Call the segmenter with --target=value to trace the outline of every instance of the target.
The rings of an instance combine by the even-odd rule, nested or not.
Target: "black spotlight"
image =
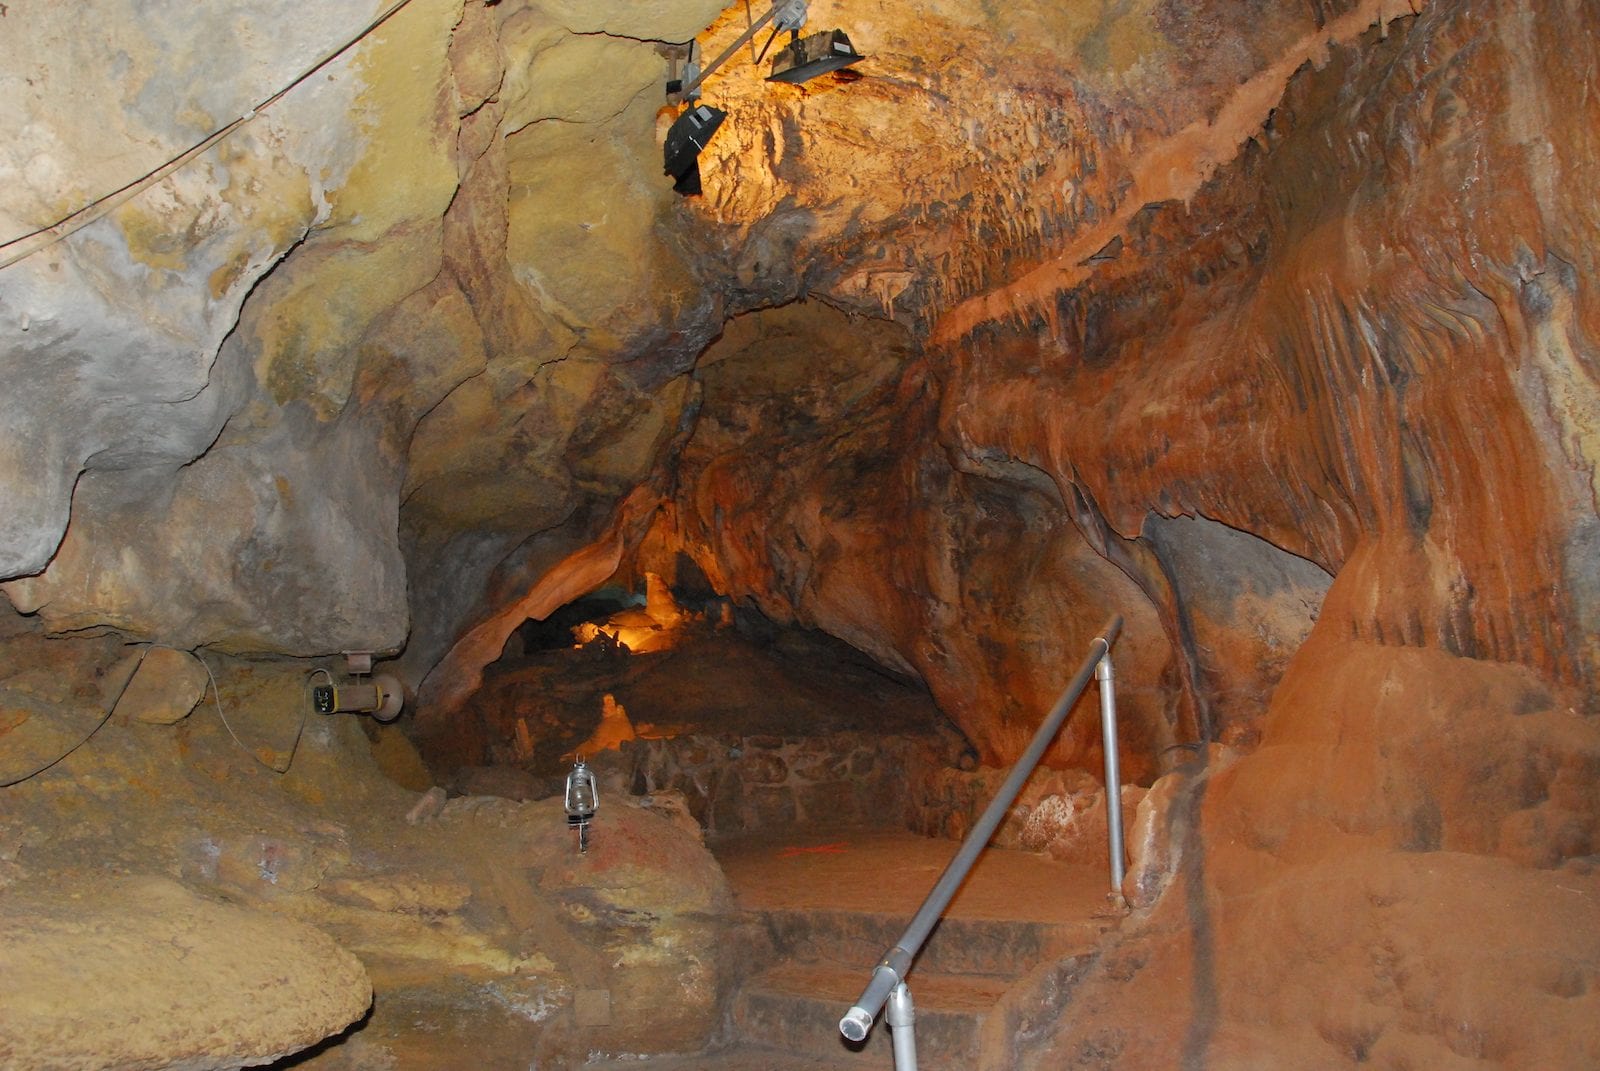
[[[701,194],[701,183],[697,157],[726,117],[724,111],[705,104],[698,104],[686,111],[675,120],[668,132],[664,147],[664,173],[675,178],[674,190],[686,196]]]
[[[774,55],[770,73],[766,80],[800,84],[819,75],[844,68],[866,58],[855,50],[847,34],[841,30],[835,29],[817,33],[795,40]]]

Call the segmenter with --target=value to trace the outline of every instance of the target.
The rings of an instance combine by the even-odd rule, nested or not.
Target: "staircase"
[[[752,841],[722,846],[718,851],[741,905],[765,933],[768,966],[746,980],[734,1004],[732,1030],[738,1048],[688,1067],[822,1071],[893,1068],[888,1026],[880,1020],[865,1043],[854,1047],[838,1033],[838,1020],[859,994],[877,958],[899,937],[908,918],[954,851],[954,844],[900,833],[858,831],[835,834],[801,834],[782,845]],[[916,1008],[916,1037],[921,1071],[1007,1071],[1018,1066],[1022,1053],[1055,1022],[1074,981],[1116,918],[1107,914],[1104,873],[1094,868],[1066,866],[1026,853],[990,850],[930,938],[908,979]]]
[[[1091,956],[1100,933],[1097,929],[1023,922],[942,924],[911,976],[920,1068],[928,1071],[1004,1071],[1016,1067],[1023,1048],[1048,1026],[1082,963]],[[735,1032],[750,1047],[826,1060],[820,1067],[889,1069],[893,1064],[888,1027],[880,1021],[863,1046],[852,1046],[838,1033],[838,1018],[859,994],[872,961],[899,934],[903,919],[863,914],[779,912],[768,916],[769,924],[785,936],[781,961],[746,984],[735,1008]],[[841,941],[826,929],[833,921],[843,921],[852,932],[879,931],[884,939],[867,942]]]

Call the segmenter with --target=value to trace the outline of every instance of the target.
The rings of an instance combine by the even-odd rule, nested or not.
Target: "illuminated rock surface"
[[[143,880],[98,882],[91,903],[76,902],[52,891],[8,892],[0,957],[8,977],[7,1014],[0,1028],[0,1057],[14,1067],[222,1068],[267,1061],[307,1046],[361,1018],[371,1001],[371,987],[359,962],[322,933],[301,923],[272,919],[204,899],[170,881]],[[87,991],[95,994],[93,1013],[85,1014],[79,1003]]]
[[[372,6],[337,0],[291,18],[253,0],[174,11],[107,0],[87,19],[66,8],[0,4],[0,241],[48,226],[243,118],[229,138],[63,239],[0,245],[0,592],[0,754],[1,876],[81,863],[119,843],[129,872],[203,883],[167,844],[165,797],[196,781],[241,845],[256,835],[254,792],[185,741],[217,726],[191,709],[195,667],[140,668],[126,708],[61,765],[24,777],[86,737],[123,696],[142,642],[290,668],[294,682],[227,700],[273,764],[287,752],[313,658],[370,650],[412,693],[405,727],[438,761],[520,629],[609,584],[642,590],[646,577],[770,625],[825,631],[922,689],[988,769],[1012,761],[1105,619],[1127,619],[1116,652],[1126,779],[1145,788],[1132,916],[1082,980],[1050,1065],[1588,1067],[1600,1064],[1600,704],[1600,225],[1597,12],[1577,0],[1049,3],[813,3],[811,28],[844,26],[868,61],[804,86],[766,85],[743,51],[704,90],[729,119],[700,157],[704,196],[680,199],[660,173],[666,46],[694,38],[713,56],[745,27],[745,8],[711,1],[413,0],[356,45],[267,103],[371,22]],[[1048,754],[1060,778],[1099,770],[1094,719],[1077,717]],[[363,757],[317,821],[385,793],[387,813],[411,806]],[[386,730],[384,768],[417,783],[417,757]],[[688,1047],[717,1013],[715,994],[670,1038]],[[317,886],[317,832],[293,854]]]

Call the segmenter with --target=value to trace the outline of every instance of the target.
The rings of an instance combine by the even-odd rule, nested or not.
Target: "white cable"
[[[278,774],[285,774],[291,766],[298,749],[309,714],[309,705],[303,705],[301,720],[293,741],[281,767],[267,762],[245,744],[236,733],[224,714],[220,699],[220,689],[209,665],[196,650],[193,655],[205,668],[211,687],[215,708],[223,725],[236,744],[260,764]],[[311,676],[326,670],[312,670]]]
[[[146,643],[138,660],[110,703],[105,713],[79,741],[54,758],[23,775],[0,782],[0,788],[10,787],[35,777],[61,762],[89,741],[109,720],[150,650],[160,647],[171,650],[179,650],[159,644]],[[235,732],[225,716],[220,700],[220,689],[209,665],[199,652],[190,652],[205,669],[210,685],[219,719],[236,744],[259,763],[278,774],[287,773],[297,752],[309,714],[309,703],[303,708],[301,721],[282,767],[268,763],[247,746]],[[320,673],[328,676],[330,684],[334,677],[325,669],[318,667],[309,674],[308,681]]]

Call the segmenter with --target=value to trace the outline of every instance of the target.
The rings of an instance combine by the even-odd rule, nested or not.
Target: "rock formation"
[[[445,739],[516,630],[619,577],[698,585],[773,623],[828,632],[923,688],[989,767],[1014,760],[1101,622],[1120,612],[1124,773],[1145,787],[1136,917],[1082,984],[1052,1066],[1429,1066],[1586,1067],[1598,1063],[1600,783],[1600,190],[1599,15],[1583,0],[1344,0],[1091,4],[816,1],[809,28],[844,25],[869,61],[802,86],[768,85],[742,49],[704,88],[729,118],[700,156],[704,195],[682,199],[660,173],[668,64],[692,38],[713,56],[746,28],[746,8],[698,0],[412,0],[391,6],[338,0],[299,12],[242,0],[179,10],[107,0],[92,11],[0,3],[0,547],[0,800],[27,820],[1,828],[0,876],[26,885],[83,794],[99,831],[67,837],[87,857],[164,837],[107,804],[203,780],[206,799],[234,814],[220,758],[188,754],[200,654],[246,679],[266,665],[295,682],[234,696],[273,768],[292,754],[303,672],[344,651],[371,652],[411,690],[406,730],[421,741]],[[1048,754],[1057,770],[1098,770],[1098,732],[1080,718]],[[216,892],[170,845],[126,867]],[[280,1052],[344,1025],[329,1021],[240,1044],[239,1058]],[[704,1035],[719,983],[708,967],[696,1018],[670,1037],[680,1049]],[[583,956],[576,948],[548,958],[575,1010]],[[385,912],[465,911],[422,898],[388,888]],[[310,830],[295,852],[333,851],[342,834]],[[1128,1002],[1157,1011],[1157,1028],[1134,1030]]]

